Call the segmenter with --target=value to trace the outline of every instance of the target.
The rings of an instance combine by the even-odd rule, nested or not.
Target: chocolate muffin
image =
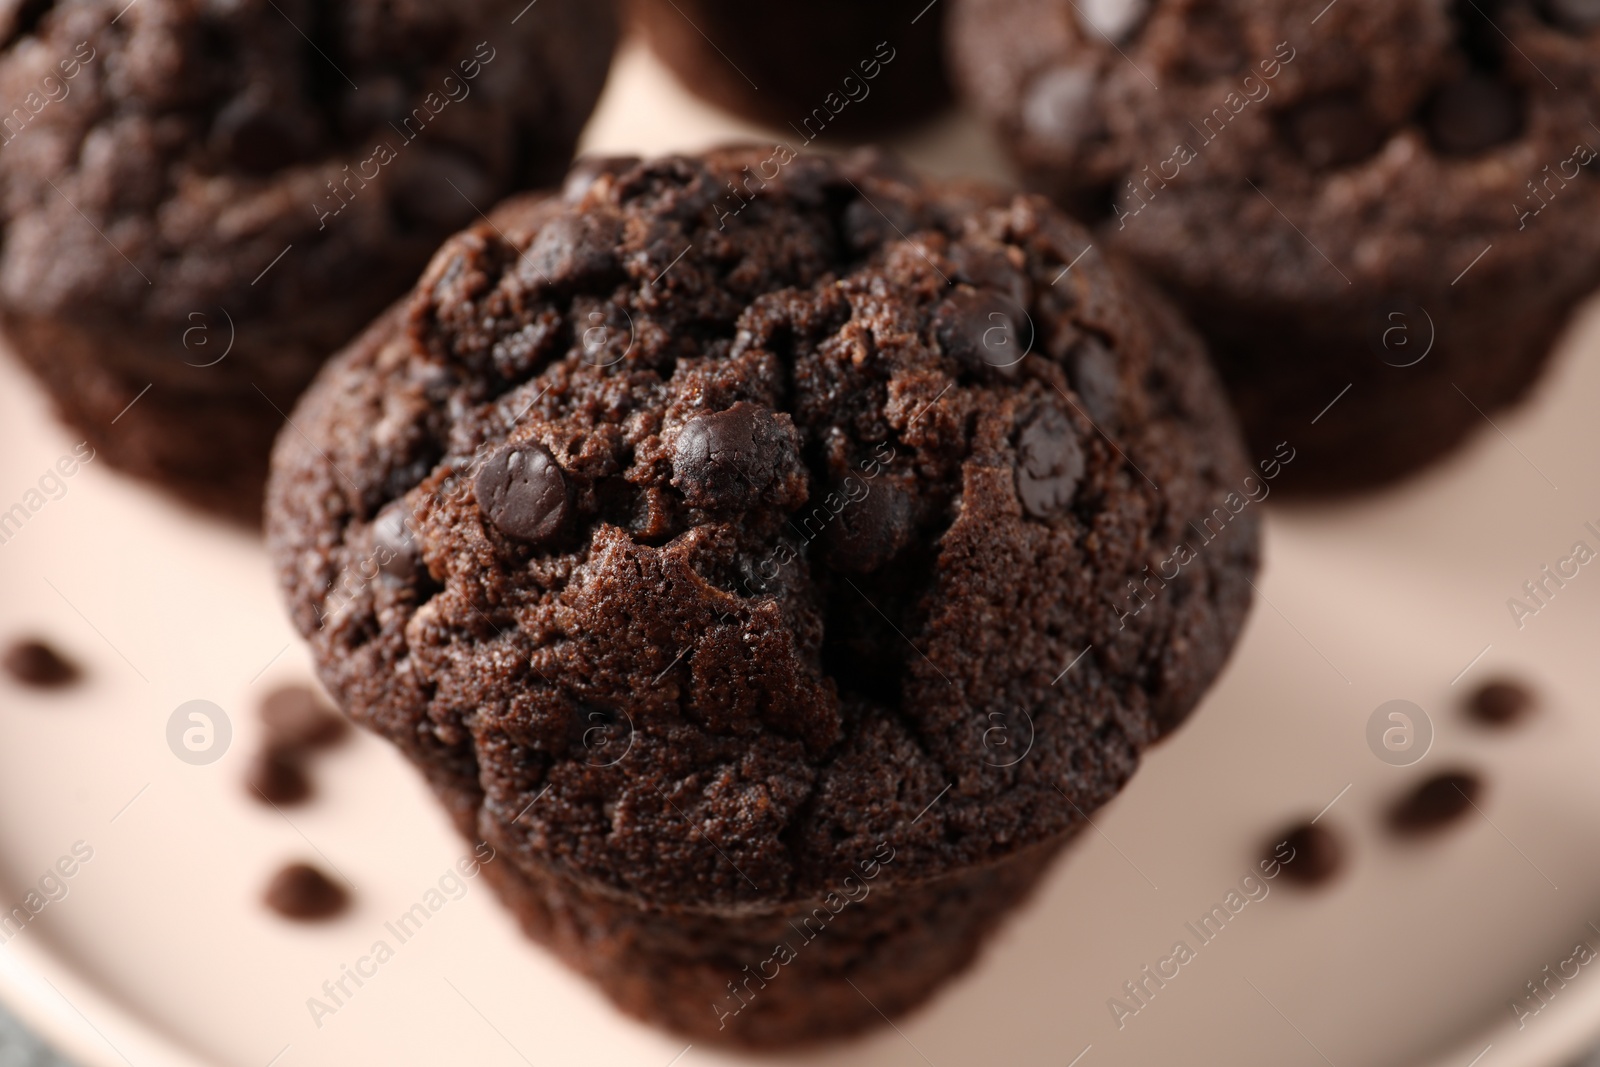
[[[421,768],[466,835],[498,850],[492,877],[524,925],[633,1013],[706,1039],[775,1045],[857,1030],[915,1006],[963,965],[1059,850],[1129,779],[1143,750],[1185,719],[1226,659],[1249,604],[1258,524],[1243,494],[1255,481],[1200,343],[1166,304],[1132,276],[1083,251],[1089,236],[1037,197],[923,182],[874,156],[789,159],[735,215],[727,185],[771,150],[733,147],[701,157],[580,164],[563,195],[515,198],[441,248],[414,292],[326,367],[278,441],[268,495],[268,538],[297,627],[310,640],[323,681],[352,718],[393,741]]]
[[[634,22],[657,55],[691,91],[712,104],[803,139],[795,148],[821,137],[847,137],[881,133],[931,115],[949,103],[950,94],[943,57],[943,9],[927,0],[815,0],[806,4],[789,0],[757,4],[728,0],[631,0]]]
[[[1574,305],[1600,284],[1599,129],[1591,121],[1600,93],[1600,7],[1575,0],[1344,0],[1330,5],[1273,0],[1113,0],[958,0],[951,11],[953,63],[964,93],[995,123],[1030,182],[1097,227],[1101,240],[1127,253],[1172,292],[1207,337],[1256,453],[1289,439],[1305,457],[1284,488],[1312,493],[1364,489],[1398,478],[1445,454],[1534,383]]]
[[[441,240],[511,191],[559,180],[606,75],[616,32],[611,6],[586,0],[483,0],[445,5],[356,0],[48,1],[0,6],[0,98],[9,110],[0,131],[0,318],[14,348],[50,389],[62,417],[116,466],[167,486],[191,502],[247,520],[257,520],[271,441],[316,368],[409,287]]]

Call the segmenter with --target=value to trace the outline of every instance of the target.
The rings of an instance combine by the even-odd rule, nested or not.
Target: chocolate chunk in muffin
[[[1063,514],[1072,503],[1078,486],[1085,472],[1085,456],[1070,423],[1055,407],[1046,407],[1023,427],[1018,442],[1017,483],[1019,497],[1025,511],[1034,517],[1044,519]]]
[[[949,16],[953,75],[964,98],[990,121],[1030,184],[1097,229],[1097,243],[1129,256],[1174,295],[1207,339],[1258,460],[1287,442],[1301,457],[1280,487],[1291,495],[1360,491],[1402,478],[1449,454],[1536,382],[1574,307],[1600,285],[1600,231],[1589,223],[1600,211],[1600,77],[1599,7],[1588,0],[1345,0],[1309,11],[1297,0],[1169,0],[1091,5],[1081,0],[952,0]]]
[[[395,5],[376,0],[243,0],[223,5],[170,0],[77,0],[27,5],[0,44],[0,97],[12,108],[0,152],[0,321],[14,349],[48,388],[60,415],[117,468],[159,483],[190,502],[249,522],[257,521],[271,440],[316,368],[410,286],[440,241],[505,194],[558,181],[606,76],[615,36],[613,5],[589,0],[477,0],[465,4]]]
[[[554,540],[561,532],[569,511],[568,490],[564,474],[546,449],[535,444],[504,447],[489,457],[477,476],[475,485],[478,501],[492,525],[507,537],[537,545]]]
[[[1100,256],[1079,260],[1090,238],[1040,198],[920,179],[872,154],[796,158],[735,216],[727,184],[768,150],[732,149],[589,169],[560,196],[515,198],[441,248],[413,294],[328,365],[279,440],[269,495],[269,542],[291,610],[329,690],[352,719],[392,740],[419,766],[466,836],[504,856],[489,876],[525,926],[634,1013],[707,1039],[775,1046],[870,1027],[919,1003],[961,968],[1062,847],[1133,774],[1143,750],[1183,722],[1225,661],[1249,604],[1258,520],[1222,506],[1250,474],[1232,418],[1197,339],[1150,286]],[[828,927],[751,1003],[731,1002],[728,986],[821,908]],[[343,582],[394,537],[395,515],[408,515],[415,566],[375,582]],[[592,314],[631,327],[597,359],[582,330]],[[1189,543],[1191,557],[1172,579],[1147,579],[1151,559]],[[1015,741],[996,759],[996,716]],[[531,256],[574,241],[582,255]]]
[[[710,509],[744,510],[759,503],[770,491],[793,492],[803,475],[798,471],[796,435],[789,417],[742,401],[723,411],[696,416],[679,431],[673,448],[673,483],[689,506]]]

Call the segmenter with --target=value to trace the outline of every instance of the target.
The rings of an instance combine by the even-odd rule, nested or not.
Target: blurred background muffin
[[[949,103],[950,93],[944,71],[942,10],[924,0],[822,0],[805,4],[788,0],[755,5],[732,0],[631,0],[632,20],[654,51],[694,94],[735,114],[808,139],[878,135],[935,113]]]
[[[295,398],[323,360],[408,287],[441,239],[512,190],[548,183],[561,175],[606,76],[616,33],[611,5],[583,0],[471,0],[445,5],[353,0],[206,0],[64,0],[58,3],[10,3],[0,18],[0,99],[5,107],[0,153],[0,318],[14,348],[51,390],[60,414],[114,466],[162,484],[190,502],[249,522],[257,519],[270,442]]]
[[[1600,171],[1595,167],[1600,131],[1590,119],[1600,95],[1600,8],[1573,0],[1344,0],[1327,6],[1276,0],[959,0],[951,8],[951,53],[963,94],[993,123],[1031,186],[1049,193],[1172,291],[1208,338],[1257,455],[1289,440],[1305,457],[1286,490],[1323,492],[1368,488],[1400,477],[1447,453],[1497,409],[1517,401],[1536,380],[1574,305],[1600,284]]]

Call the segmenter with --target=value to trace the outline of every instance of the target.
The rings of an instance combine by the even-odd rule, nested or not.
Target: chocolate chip
[[[855,198],[846,206],[843,217],[843,229],[851,249],[857,253],[867,252],[897,238],[903,233],[909,233],[919,229],[916,218],[904,205],[896,201],[883,199],[872,202]]]
[[[1600,0],[1545,0],[1544,8],[1548,17],[1569,29],[1581,31],[1586,31],[1600,25]]]
[[[1383,145],[1385,130],[1360,100],[1343,95],[1323,98],[1303,104],[1290,115],[1288,122],[1289,135],[1304,160],[1312,167],[1320,170],[1347,166],[1369,157]]]
[[[1479,778],[1468,772],[1446,772],[1430,778],[1397,803],[1389,812],[1389,825],[1394,832],[1405,835],[1417,834],[1438,829],[1462,816],[1473,806],[1482,788]]]
[[[1022,109],[1022,123],[1029,136],[1039,142],[1065,150],[1072,150],[1097,136],[1103,128],[1100,111],[1096,104],[1096,79],[1092,66],[1065,65],[1053,68],[1037,76],[1029,87]]]
[[[576,160],[569,171],[562,189],[563,200],[571,204],[581,199],[601,176],[617,176],[640,163],[640,157],[627,155],[608,156],[604,155],[586,155]]]
[[[375,561],[381,574],[400,581],[406,581],[416,576],[420,554],[416,537],[413,531],[414,519],[410,510],[404,501],[396,501],[381,511],[372,527]]]
[[[559,216],[544,225],[526,253],[526,266],[536,281],[548,285],[567,285],[591,282],[621,268],[616,249],[621,237],[621,220],[615,216],[591,211],[580,215],[567,214]]]
[[[551,542],[562,533],[571,510],[569,489],[561,469],[548,451],[535,442],[503,445],[490,456],[476,476],[475,489],[480,506],[497,529],[506,536],[535,545]]]
[[[271,879],[262,898],[268,908],[286,918],[304,921],[328,919],[346,910],[349,900],[347,892],[316,868],[306,863],[293,863],[285,866]]]
[[[4,669],[19,683],[38,688],[58,688],[74,683],[82,676],[79,668],[41,639],[25,639],[15,642],[6,652],[3,659]]]
[[[912,521],[911,499],[898,485],[881,478],[870,481],[855,477],[834,491],[843,506],[825,527],[824,544],[828,564],[840,570],[860,574],[871,573],[889,562],[910,540]]]
[[[1074,5],[1081,23],[1087,30],[1112,42],[1123,42],[1143,20],[1149,8],[1149,0],[1080,0]]]
[[[298,162],[304,151],[299,121],[291,114],[279,110],[259,94],[244,94],[218,111],[211,134],[216,148],[231,165],[253,174],[268,174]]]
[[[435,231],[459,228],[477,217],[477,205],[492,202],[496,189],[476,162],[456,152],[417,145],[402,156],[389,187],[391,203],[401,222],[414,228]]]
[[[259,715],[268,735],[269,747],[288,750],[296,750],[326,747],[338,743],[348,734],[348,724],[340,715],[326,705],[318,694],[306,686],[290,685],[277,688],[266,696],[259,707]]]
[[[793,451],[792,432],[782,425],[770,410],[742,400],[724,411],[696,416],[681,429],[674,444],[673,482],[691,507],[722,509],[749,507],[758,501]]]
[[[1060,516],[1070,507],[1085,470],[1085,458],[1070,421],[1053,407],[1045,407],[1025,426],[1019,438],[1016,477],[1018,491],[1024,510],[1034,517],[1045,519]]]
[[[1427,108],[1427,126],[1431,141],[1438,151],[1451,155],[1471,156],[1514,139],[1522,129],[1522,110],[1518,99],[1511,89],[1489,78],[1474,74],[1440,89]]]
[[[1087,412],[1097,425],[1104,428],[1116,418],[1121,389],[1117,358],[1104,343],[1095,337],[1085,337],[1073,349],[1066,362],[1069,380]]]
[[[964,285],[936,308],[933,318],[934,335],[944,353],[974,368],[989,368],[1004,378],[1012,379],[1020,375],[1020,365],[1031,347],[1031,327],[1026,314],[1015,302],[992,290],[979,290]]]
[[[992,289],[1005,294],[1020,308],[1031,303],[1032,287],[1026,274],[1014,266],[1002,246],[990,246],[961,242],[952,246],[948,255],[958,279],[980,289]]]
[[[1271,858],[1282,861],[1281,871],[1288,880],[1304,885],[1312,885],[1325,882],[1337,872],[1343,860],[1344,847],[1338,836],[1325,827],[1312,823],[1302,823],[1288,830],[1268,851]],[[1281,850],[1286,845],[1291,859],[1284,860]]]
[[[1508,725],[1520,719],[1533,710],[1536,705],[1535,696],[1529,688],[1518,682],[1506,679],[1496,679],[1485,684],[1474,692],[1467,702],[1468,711],[1472,718],[1482,723],[1497,726]]]
[[[247,792],[261,803],[280,806],[288,806],[300,803],[311,797],[312,785],[298,750],[280,748],[270,744],[255,755],[250,764],[246,778]]]

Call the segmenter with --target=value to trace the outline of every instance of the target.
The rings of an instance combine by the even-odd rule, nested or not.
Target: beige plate
[[[1260,601],[1229,671],[1190,725],[1159,752],[971,972],[902,1026],[794,1062],[919,1065],[1220,1063],[1384,1067],[1552,1064],[1600,1031],[1600,974],[1586,966],[1519,1030],[1508,1002],[1600,923],[1600,664],[1595,645],[1600,568],[1586,568],[1519,631],[1505,601],[1600,523],[1593,397],[1600,395],[1600,316],[1590,315],[1533,403],[1484,430],[1449,466],[1400,491],[1340,509],[1272,512]],[[94,853],[0,954],[0,995],[63,1048],[91,1067],[372,1063],[595,1064],[664,1067],[686,1043],[631,1022],[520,936],[480,881],[470,881],[402,945],[384,925],[420,901],[464,851],[414,774],[384,745],[364,735],[319,765],[317,802],[282,816],[245,798],[240,774],[257,738],[253,704],[269,685],[311,677],[306,653],[287,626],[260,544],[179,511],[96,463],[74,475],[0,551],[0,636],[44,632],[89,664],[89,684],[55,697],[0,686],[0,901],[17,904],[77,842]],[[635,49],[618,70],[589,140],[603,149],[690,149],[743,131],[685,98]],[[1186,929],[1250,871],[1262,843],[1289,818],[1314,815],[1336,800],[1323,818],[1351,842],[1350,864],[1336,884],[1309,894],[1278,880],[1203,947]],[[6,363],[0,369],[0,511],[23,496],[74,442],[46,417],[44,399]],[[1487,774],[1482,809],[1436,839],[1402,846],[1379,830],[1383,808],[1421,775],[1459,762]],[[358,890],[353,912],[321,928],[284,924],[257,904],[263,882],[282,860],[305,856],[337,868]],[[1463,692],[1502,669],[1533,681],[1546,702],[1540,715],[1513,731],[1491,733],[1462,720]],[[1396,697],[1426,708],[1438,736],[1421,764],[1399,769],[1376,759],[1365,738],[1370,713]],[[234,739],[220,762],[194,767],[174,758],[164,735],[173,709],[194,698],[216,701],[231,717]],[[994,170],[994,155],[970,125],[955,121],[903,146],[920,163],[943,172]],[[1182,938],[1197,952],[1120,1030],[1107,1003]],[[306,1002],[384,939],[395,953],[332,1013],[314,1020]],[[678,1063],[713,1063],[722,1054],[696,1046]]]

